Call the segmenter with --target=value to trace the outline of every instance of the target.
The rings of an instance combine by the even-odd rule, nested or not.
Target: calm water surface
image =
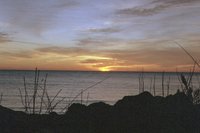
[[[69,71],[40,71],[40,79],[39,81],[42,87],[44,79],[46,74],[48,74],[47,83],[47,90],[50,97],[53,98],[60,89],[62,89],[61,93],[60,93],[55,101],[57,101],[61,98],[66,97],[64,101],[58,105],[58,108],[62,108],[64,106],[83,90],[103,80],[106,80],[99,84],[87,90],[83,94],[76,98],[75,102],[80,102],[81,98],[83,101],[83,103],[87,104],[98,101],[102,101],[106,102],[110,104],[114,104],[118,100],[127,95],[135,95],[139,93],[139,77],[142,73],[126,72],[91,72]],[[32,94],[34,79],[34,71],[0,71],[0,91],[3,95],[1,103],[4,106],[9,107],[13,109],[18,110],[23,107],[21,102],[19,88],[21,88],[23,94],[24,92],[24,87],[23,76],[25,76],[29,95],[33,95]],[[152,84],[154,75],[156,75],[155,85],[156,87],[156,95],[162,95],[161,89],[162,85],[161,83],[162,77],[162,73],[143,73],[145,90],[148,91],[153,92],[152,88]],[[169,93],[171,94],[176,93],[177,89],[181,89],[180,83],[177,77],[177,73],[165,73],[164,88],[165,86],[165,95],[167,91],[167,87],[169,84]],[[193,83],[196,88],[200,87],[199,86],[198,81],[198,72],[194,77]],[[41,94],[40,89],[38,93]],[[170,76],[170,82],[168,81]]]

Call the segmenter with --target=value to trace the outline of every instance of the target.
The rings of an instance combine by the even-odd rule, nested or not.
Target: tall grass
[[[144,75],[145,73],[140,74],[139,79],[139,93],[141,93],[145,90],[146,91],[148,91],[154,95],[154,96],[159,95],[164,97],[174,93],[169,91],[172,90],[171,85],[171,79],[170,75],[168,76],[163,72],[159,75],[155,73],[151,75],[154,75],[150,78],[149,82],[150,81],[148,85],[147,82],[145,87],[144,85],[146,80],[145,81]],[[200,79],[198,75],[195,71],[195,67],[193,66],[189,72],[177,72],[177,77],[178,79],[182,90],[191,101],[195,104],[200,104]],[[194,77],[195,75],[198,82],[198,86],[196,86],[197,84],[193,85]],[[156,78],[157,76],[160,80],[160,85],[157,89],[156,87],[158,86],[158,80],[156,83]],[[161,92],[157,94],[156,93],[156,92]],[[175,88],[178,90],[179,90],[179,88]],[[149,90],[147,89],[149,88]],[[149,84],[149,87],[148,86]],[[146,87],[146,90],[145,88]],[[161,90],[158,90],[159,89]]]
[[[145,85],[145,73],[143,72],[142,71],[139,75],[138,80],[139,78],[139,93],[141,93],[145,91],[149,91],[151,94],[155,96],[157,95],[166,96],[170,94],[169,90],[170,88],[170,77],[167,78],[169,79],[166,79],[165,72],[160,73],[160,74],[156,72],[151,74],[154,76],[150,77],[149,81],[150,81],[147,85],[147,82]],[[161,86],[159,86],[156,90],[156,86],[158,86],[157,82],[159,81],[156,81],[157,78],[161,79]],[[161,93],[162,94],[156,94],[157,91],[159,91],[158,88],[160,89]],[[148,89],[149,87],[149,90]]]
[[[23,88],[19,88],[20,98],[21,98],[21,102],[24,107],[25,112],[30,114],[34,114],[49,113],[53,112],[57,105],[62,102],[65,98],[64,96],[61,100],[56,100],[60,93],[61,93],[62,89],[59,90],[53,98],[50,97],[47,90],[47,75],[46,73],[45,78],[40,81],[40,72],[36,67],[34,74],[34,78],[33,87],[28,90],[27,85],[26,77],[24,76],[23,78],[24,86]]]
[[[153,94],[155,97],[156,93],[156,88],[155,90],[156,82],[156,74],[154,74],[153,81]]]
[[[165,72],[162,72],[162,94],[163,98],[165,95],[164,91],[165,93],[164,86],[165,76]]]
[[[195,73],[196,67],[200,68],[200,65],[197,59],[194,58],[182,45],[176,42],[175,43],[190,57],[194,64],[191,70],[190,71],[188,76],[187,76],[183,74],[181,74],[181,80],[184,87],[183,90],[184,92],[188,97],[194,104],[200,104],[200,88],[195,89],[192,83],[193,77]]]
[[[169,75],[167,83],[167,96],[170,94],[169,89],[170,91],[170,87],[171,77]]]
[[[82,105],[82,101],[83,93],[88,90],[102,83],[111,77],[109,76],[105,78],[89,86],[84,89],[82,89],[77,95],[76,94],[70,102],[69,100],[69,104],[68,104],[63,108],[61,112],[63,112],[67,111],[68,107],[72,105],[79,96],[81,96],[81,103]],[[89,94],[88,92],[87,101],[88,103]]]
[[[54,111],[58,105],[66,99],[66,97],[62,97],[62,98],[58,100],[58,98],[59,94],[63,91],[62,90],[61,88],[54,96],[49,96],[47,89],[47,80],[48,74],[46,74],[44,78],[41,78],[40,73],[40,71],[36,68],[34,72],[34,76],[33,87],[29,89],[28,89],[27,85],[27,81],[25,75],[23,78],[23,88],[19,88],[19,90],[21,102],[24,108],[24,111],[29,114],[39,114],[46,113],[48,114]],[[67,111],[68,107],[75,102],[78,97],[80,97],[80,103],[83,104],[83,96],[84,92],[100,84],[109,78],[111,77],[107,77],[91,85],[86,88],[81,90],[78,94],[74,96],[72,100],[68,100],[68,104],[62,108],[60,113]],[[88,92],[86,104],[88,104],[89,94]]]
[[[138,76],[139,80],[139,93],[140,93],[144,92],[145,86],[144,82],[145,84],[144,79],[144,72],[142,70],[139,74],[139,78]]]
[[[181,89],[182,87],[182,93],[183,91],[194,104],[200,104],[200,79],[198,75],[196,73],[196,77],[198,80],[199,87],[197,88],[195,88],[192,81],[193,81],[193,77],[194,77],[196,72],[196,68],[200,68],[200,65],[197,59],[196,59],[180,44],[176,42],[175,42],[192,60],[194,64],[190,70],[187,74],[183,73],[179,74],[181,73],[177,72],[177,77],[180,83]],[[170,95],[170,87],[171,77],[169,76],[166,82],[165,72],[162,72],[161,79],[161,94],[163,97],[166,96]],[[151,77],[150,88],[150,92],[153,93],[154,96],[156,95],[156,72],[153,77],[152,79]],[[144,90],[144,72],[141,72],[141,74],[139,74],[139,93],[143,92]],[[166,87],[167,90],[165,90],[165,85]],[[153,80],[153,84],[152,86],[152,82]],[[153,88],[153,92],[152,91]]]

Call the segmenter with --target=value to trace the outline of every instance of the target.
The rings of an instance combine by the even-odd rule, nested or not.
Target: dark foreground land
[[[141,94],[136,96],[127,96],[117,102],[115,105],[111,106],[101,102],[92,104],[88,106],[83,105],[79,104],[73,104],[69,109],[64,115],[57,115],[56,113],[52,113],[48,115],[29,115],[22,112],[17,112],[1,106],[0,109],[0,132],[3,133],[200,133],[200,105],[193,105],[193,104],[184,93],[178,93],[172,96],[167,96],[166,98],[160,97],[153,97],[149,92],[145,92]]]

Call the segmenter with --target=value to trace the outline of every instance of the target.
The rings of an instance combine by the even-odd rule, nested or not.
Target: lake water
[[[64,97],[66,98],[58,104],[57,109],[60,109],[67,105],[70,101],[84,90],[87,89],[87,90],[77,97],[74,102],[81,102],[87,104],[99,101],[103,101],[110,104],[114,104],[118,100],[122,98],[127,95],[134,95],[139,94],[139,87],[142,87],[139,84],[139,78],[143,74],[144,88],[145,91],[149,91],[153,93],[153,79],[155,74],[155,89],[156,95],[162,95],[162,73],[146,73],[124,72],[91,72],[69,71],[40,71],[40,77],[39,82],[41,86],[43,86],[44,80],[45,75],[48,74],[47,81],[47,87],[48,94],[51,99],[55,96],[60,89],[63,89],[56,98],[54,102],[58,101]],[[34,71],[16,71],[0,71],[0,91],[3,95],[2,98],[1,105],[17,110],[21,110],[23,106],[21,100],[19,88],[20,88],[23,96],[24,96],[24,87],[23,76],[27,77],[26,78],[26,84],[28,93],[30,96],[33,95]],[[167,89],[169,85],[169,93],[174,94],[179,88],[181,91],[181,86],[180,82],[177,77],[177,73],[164,73],[164,82],[165,96],[167,93]],[[193,85],[197,88],[199,87],[198,73],[195,73],[193,81]],[[41,95],[41,90],[38,90],[38,97],[42,96]],[[170,76],[170,82],[168,81]]]

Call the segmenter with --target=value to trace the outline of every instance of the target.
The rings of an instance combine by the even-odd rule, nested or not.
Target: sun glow
[[[100,70],[99,71],[103,72],[107,72],[111,70],[107,67],[102,67],[98,69]]]

